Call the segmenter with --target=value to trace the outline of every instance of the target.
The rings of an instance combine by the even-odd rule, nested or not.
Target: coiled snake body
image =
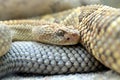
[[[1,60],[0,67],[0,76],[3,76],[7,74],[8,73],[18,72],[31,73],[46,74],[60,74],[82,72],[89,72],[94,71],[101,70],[106,67],[102,65],[91,55],[81,46],[80,45],[70,46],[54,46],[40,43],[27,41],[28,42],[23,41],[25,42],[16,42],[12,43],[12,47],[11,48],[7,54],[1,57],[0,62]]]
[[[62,45],[66,45],[71,44],[69,45],[75,44],[79,42],[87,49],[89,53],[93,55],[95,58],[106,66],[114,70],[119,73],[120,73],[120,69],[119,71],[120,65],[120,48],[119,50],[120,44],[120,36],[119,38],[120,32],[120,10],[106,6],[100,5],[91,5],[89,6],[85,6],[74,9],[73,10],[63,21],[58,21],[58,25],[57,23],[53,23],[41,22],[39,23],[40,20],[29,20],[1,21],[1,23],[7,24],[13,31],[13,39],[17,40],[18,38],[18,41],[20,37],[17,37],[16,39],[17,32],[22,31],[24,30],[28,37],[30,36],[29,40],[35,40],[40,42],[53,44]],[[41,67],[40,65],[44,65],[51,69],[47,69],[48,71],[44,70],[46,71],[42,73],[49,73],[47,72],[53,73],[57,73],[53,71],[52,70],[52,64],[49,64],[49,59],[45,59],[48,60],[48,65],[44,64],[44,62],[41,64],[40,64],[38,60],[39,54],[38,57],[36,53],[31,56],[24,52],[24,50],[23,48],[23,52],[15,51],[16,53],[14,53],[14,49],[15,50],[13,46],[13,51],[11,51],[4,55],[1,59],[1,64],[6,65],[8,64],[10,66],[9,70],[10,71],[14,69],[10,69],[14,65],[18,67],[19,68],[15,68],[15,71],[19,71],[18,70],[25,72],[31,72],[40,73],[39,70],[35,70]],[[33,64],[31,63],[35,64],[35,67],[25,68],[25,64],[27,63],[27,59],[24,63],[24,58],[26,57],[23,57],[22,53],[27,56],[33,58],[33,62],[35,58],[35,63],[32,62],[32,61],[29,63]],[[62,68],[64,69],[62,73],[63,73],[67,71],[70,73],[69,70],[72,68],[66,69],[65,63]],[[5,74],[7,73],[3,71],[9,66],[6,66],[6,68],[2,68],[5,67],[1,65],[1,69],[0,70],[4,72],[3,74]],[[9,62],[11,58],[11,57],[15,57],[15,60],[12,60],[13,64],[10,64]],[[22,47],[26,45],[22,44],[23,43],[17,44],[16,43],[12,45],[23,45]],[[71,54],[69,51],[69,49],[66,51],[66,48],[65,50],[68,55]],[[75,58],[74,57],[79,54],[72,53],[74,54],[71,58]],[[76,67],[80,68],[79,61],[77,62],[78,66]],[[8,50],[6,49],[1,49],[5,52],[7,52],[3,50]],[[48,57],[47,54],[47,52],[44,53],[46,53],[45,56]],[[32,38],[31,37],[29,33],[31,32]],[[77,59],[81,58],[81,56],[76,58]],[[28,64],[31,58],[27,58],[29,59],[28,62]],[[19,63],[20,62],[18,65],[17,63],[17,58]],[[76,60],[72,62],[74,63],[78,60]],[[81,70],[80,70],[75,72],[81,72]],[[52,29],[54,28],[53,32],[49,30],[53,30]],[[61,57],[62,62],[64,62],[64,61]],[[71,62],[69,59],[66,61]],[[60,53],[58,54],[62,56],[62,54]],[[31,28],[33,26],[36,28]],[[6,43],[4,42],[0,41],[2,42],[0,43]],[[6,59],[7,59],[5,62],[3,61]],[[13,53],[13,55],[15,54],[15,56],[12,56]],[[51,37],[51,35],[53,36],[55,37]],[[26,38],[22,40],[26,40]],[[50,45],[48,49],[51,47]],[[55,54],[54,50],[53,53],[54,54]],[[52,59],[55,60],[56,62],[56,59]],[[21,62],[22,64],[22,66],[21,67]],[[20,34],[22,32],[18,33]],[[77,46],[76,49],[78,49]],[[23,64],[22,61],[22,59],[23,60]],[[83,68],[82,71],[84,71]],[[21,26],[22,23],[22,28]],[[7,37],[10,38],[12,37]],[[10,41],[9,39],[8,42]],[[82,53],[85,54],[87,53]]]

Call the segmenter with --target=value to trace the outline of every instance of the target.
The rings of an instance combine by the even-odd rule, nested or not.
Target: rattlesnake
[[[34,36],[36,38],[28,38],[31,40],[37,40],[35,41],[41,40],[40,42],[53,44],[62,45],[68,41],[70,43],[71,45],[80,42],[88,51],[88,52],[92,54],[95,58],[106,66],[114,70],[119,73],[120,73],[120,69],[119,71],[120,65],[120,54],[119,56],[120,49],[119,51],[120,44],[119,35],[120,29],[119,24],[120,26],[120,10],[111,7],[100,5],[91,5],[87,6],[79,7],[77,8],[72,10],[72,12],[62,21],[58,21],[58,25],[57,23],[38,22],[41,20],[21,20],[5,21],[1,21],[2,24],[6,24],[10,29],[14,30],[12,34],[13,34],[13,38],[15,39],[15,38],[19,40],[20,37],[16,38],[15,34],[17,29],[23,31],[23,28],[25,31],[32,32],[32,36],[34,33]],[[50,34],[50,30],[48,31],[49,26],[55,27],[57,24],[57,32],[60,32],[60,34],[52,31],[52,33],[58,34],[56,35],[60,37],[57,37],[55,36],[51,38],[43,36],[44,34],[41,35],[39,34],[40,32],[37,32],[38,30],[41,31],[43,30],[43,32]],[[68,34],[67,38],[65,38],[66,33]],[[35,28],[30,29],[33,25]],[[2,44],[6,43],[1,41]],[[2,49],[3,51],[8,49]],[[16,23],[18,25],[15,27]],[[40,24],[42,26],[37,26]],[[63,37],[61,42],[61,37]],[[8,58],[6,57],[2,56],[4,57],[2,58]],[[39,35],[40,36],[35,36],[35,35]],[[36,71],[38,70],[35,70],[36,74],[37,73]],[[50,41],[52,42],[48,41],[48,40],[52,40]],[[64,45],[68,45],[68,42],[67,44]],[[3,27],[2,25],[1,29]],[[66,40],[68,40],[67,41],[63,41]],[[3,53],[4,52],[0,53],[3,54]],[[47,29],[43,29],[44,28],[45,28]],[[47,35],[50,36],[52,35]],[[10,38],[12,37],[7,37]],[[29,34],[28,32],[27,34]],[[9,35],[8,33],[7,35]],[[69,39],[68,37],[69,35]],[[49,39],[47,40],[45,39]],[[7,55],[6,53],[5,55]],[[15,57],[17,57],[16,55]],[[79,65],[78,67],[80,67]],[[25,26],[27,27],[24,27]],[[34,57],[35,59],[35,56]],[[9,63],[9,60],[8,61]],[[14,64],[14,61],[13,62]]]

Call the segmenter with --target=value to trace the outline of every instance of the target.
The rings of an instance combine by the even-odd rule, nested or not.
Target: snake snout
[[[78,43],[80,36],[79,38],[79,34],[73,33],[72,34],[68,34],[64,35],[65,39],[66,45],[69,44],[69,45],[73,45]]]

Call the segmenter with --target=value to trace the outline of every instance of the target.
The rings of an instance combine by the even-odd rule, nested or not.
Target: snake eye
[[[64,36],[64,35],[66,32],[62,30],[58,30],[56,34],[59,36]]]

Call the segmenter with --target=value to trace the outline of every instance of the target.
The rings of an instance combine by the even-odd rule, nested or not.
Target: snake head
[[[50,23],[52,24],[46,24],[34,27],[32,31],[33,35],[33,38],[38,41],[44,43],[46,43],[58,45],[73,45],[78,43],[79,39],[79,31],[73,28],[75,27],[71,26],[66,26],[54,23]]]

